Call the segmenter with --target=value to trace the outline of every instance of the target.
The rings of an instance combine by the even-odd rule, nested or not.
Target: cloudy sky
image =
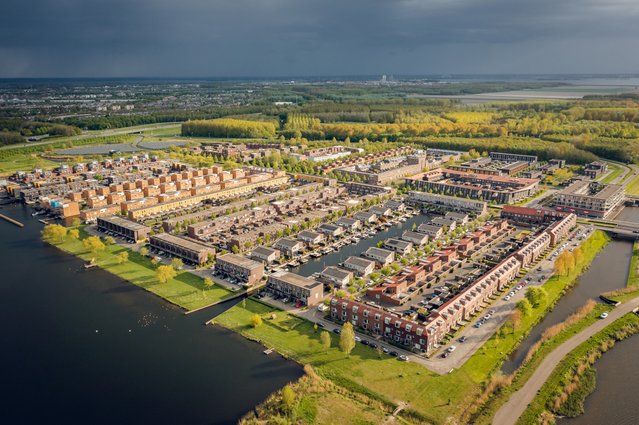
[[[639,73],[639,0],[0,0],[0,77],[203,76],[270,76],[407,74],[602,73]]]

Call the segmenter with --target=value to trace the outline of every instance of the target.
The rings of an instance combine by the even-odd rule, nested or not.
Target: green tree
[[[101,241],[99,237],[95,236],[90,236],[83,240],[82,242],[85,249],[95,256],[101,251],[105,250],[105,244]]]
[[[122,264],[128,261],[129,257],[129,253],[127,251],[123,251],[119,253],[118,252],[117,259],[118,263],[121,264]]]
[[[256,328],[262,324],[262,319],[260,315],[256,313],[251,317],[250,321],[253,328]]]
[[[159,283],[166,284],[169,280],[174,278],[177,274],[173,267],[166,265],[160,265],[156,270],[156,277]]]
[[[516,307],[522,314],[524,316],[528,316],[532,311],[532,306],[530,302],[527,298],[524,298],[517,302]]]
[[[212,288],[214,284],[213,280],[209,277],[205,277],[203,280],[203,284],[206,289],[210,289]]]
[[[61,243],[67,234],[67,229],[63,226],[56,224],[49,224],[44,227],[41,233],[44,240],[51,242]]]
[[[139,253],[143,256],[147,256],[149,253],[149,249],[146,247],[142,247],[139,251]]]
[[[351,352],[355,346],[355,336],[353,327],[350,322],[346,322],[342,327],[339,344],[340,350],[345,353],[349,358]]]
[[[79,239],[79,236],[80,234],[78,229],[69,229],[67,234],[69,238],[75,240]]]
[[[282,390],[281,395],[282,393],[282,406],[284,411],[288,414],[292,412],[295,405],[295,401],[296,397],[294,391],[290,385],[286,385]]]
[[[178,258],[173,258],[171,261],[171,267],[172,267],[176,270],[178,270],[182,269],[183,265],[184,265],[182,259]]]
[[[331,337],[328,331],[322,331],[320,334],[320,338],[321,344],[325,352],[326,351],[331,347]]]
[[[104,240],[105,244],[107,245],[111,245],[115,244],[115,241],[113,237],[109,236],[107,236]]]
[[[536,308],[546,299],[547,293],[543,288],[539,287],[530,287],[526,292],[525,296],[533,307]]]

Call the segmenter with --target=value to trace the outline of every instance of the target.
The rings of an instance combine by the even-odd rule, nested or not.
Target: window
[[[381,316],[380,314],[375,314],[375,320],[378,321],[380,320]]]
[[[395,327],[398,328],[401,326],[401,321],[396,321],[395,323]]]
[[[368,317],[369,313],[368,309],[367,311],[366,309],[363,313],[364,318],[365,317]]]

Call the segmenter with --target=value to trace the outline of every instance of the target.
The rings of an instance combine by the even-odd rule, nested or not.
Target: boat
[[[310,260],[306,257],[302,258],[298,261],[303,264],[308,262]]]
[[[354,243],[357,243],[361,241],[361,238],[357,237],[354,237],[353,240]]]

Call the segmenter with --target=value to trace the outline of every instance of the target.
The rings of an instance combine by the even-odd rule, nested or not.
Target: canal
[[[585,425],[600,424],[633,425],[639,423],[639,405],[636,390],[639,386],[639,368],[636,364],[636,359],[639,352],[639,334],[619,342],[593,365],[596,370],[596,389],[586,400],[584,404],[585,413],[577,418],[559,420],[557,423],[561,425]]]
[[[404,231],[412,229],[414,224],[416,227],[423,223],[430,221],[431,217],[424,214],[419,214],[409,218],[405,222],[401,222],[379,232],[371,237],[360,240],[358,243],[347,245],[336,251],[323,256],[319,258],[310,258],[308,262],[290,270],[304,276],[309,276],[316,272],[321,272],[326,266],[335,266],[345,260],[350,256],[358,256],[371,247],[376,246],[379,241],[383,241],[388,238],[401,236]]]
[[[0,281],[0,355],[4,392],[0,416],[3,423],[125,424],[130,423],[178,424],[232,424],[277,389],[302,375],[301,366],[274,353],[268,356],[262,353],[263,348],[231,332],[202,324],[231,305],[223,305],[187,317],[179,309],[119,278],[99,269],[83,270],[81,261],[41,242],[38,235],[43,226],[30,216],[30,209],[20,206],[3,206],[2,213],[25,223],[25,228],[20,228],[4,221],[0,222],[0,246],[2,273]]]
[[[547,328],[563,321],[583,305],[590,299],[601,302],[598,297],[601,293],[626,286],[630,261],[632,254],[632,243],[628,241],[612,240],[595,258],[588,270],[581,275],[575,285],[562,296],[552,311],[545,316],[543,320],[533,328],[531,332],[511,354],[502,366],[502,371],[507,374],[514,372],[521,364],[531,346],[536,343]]]

